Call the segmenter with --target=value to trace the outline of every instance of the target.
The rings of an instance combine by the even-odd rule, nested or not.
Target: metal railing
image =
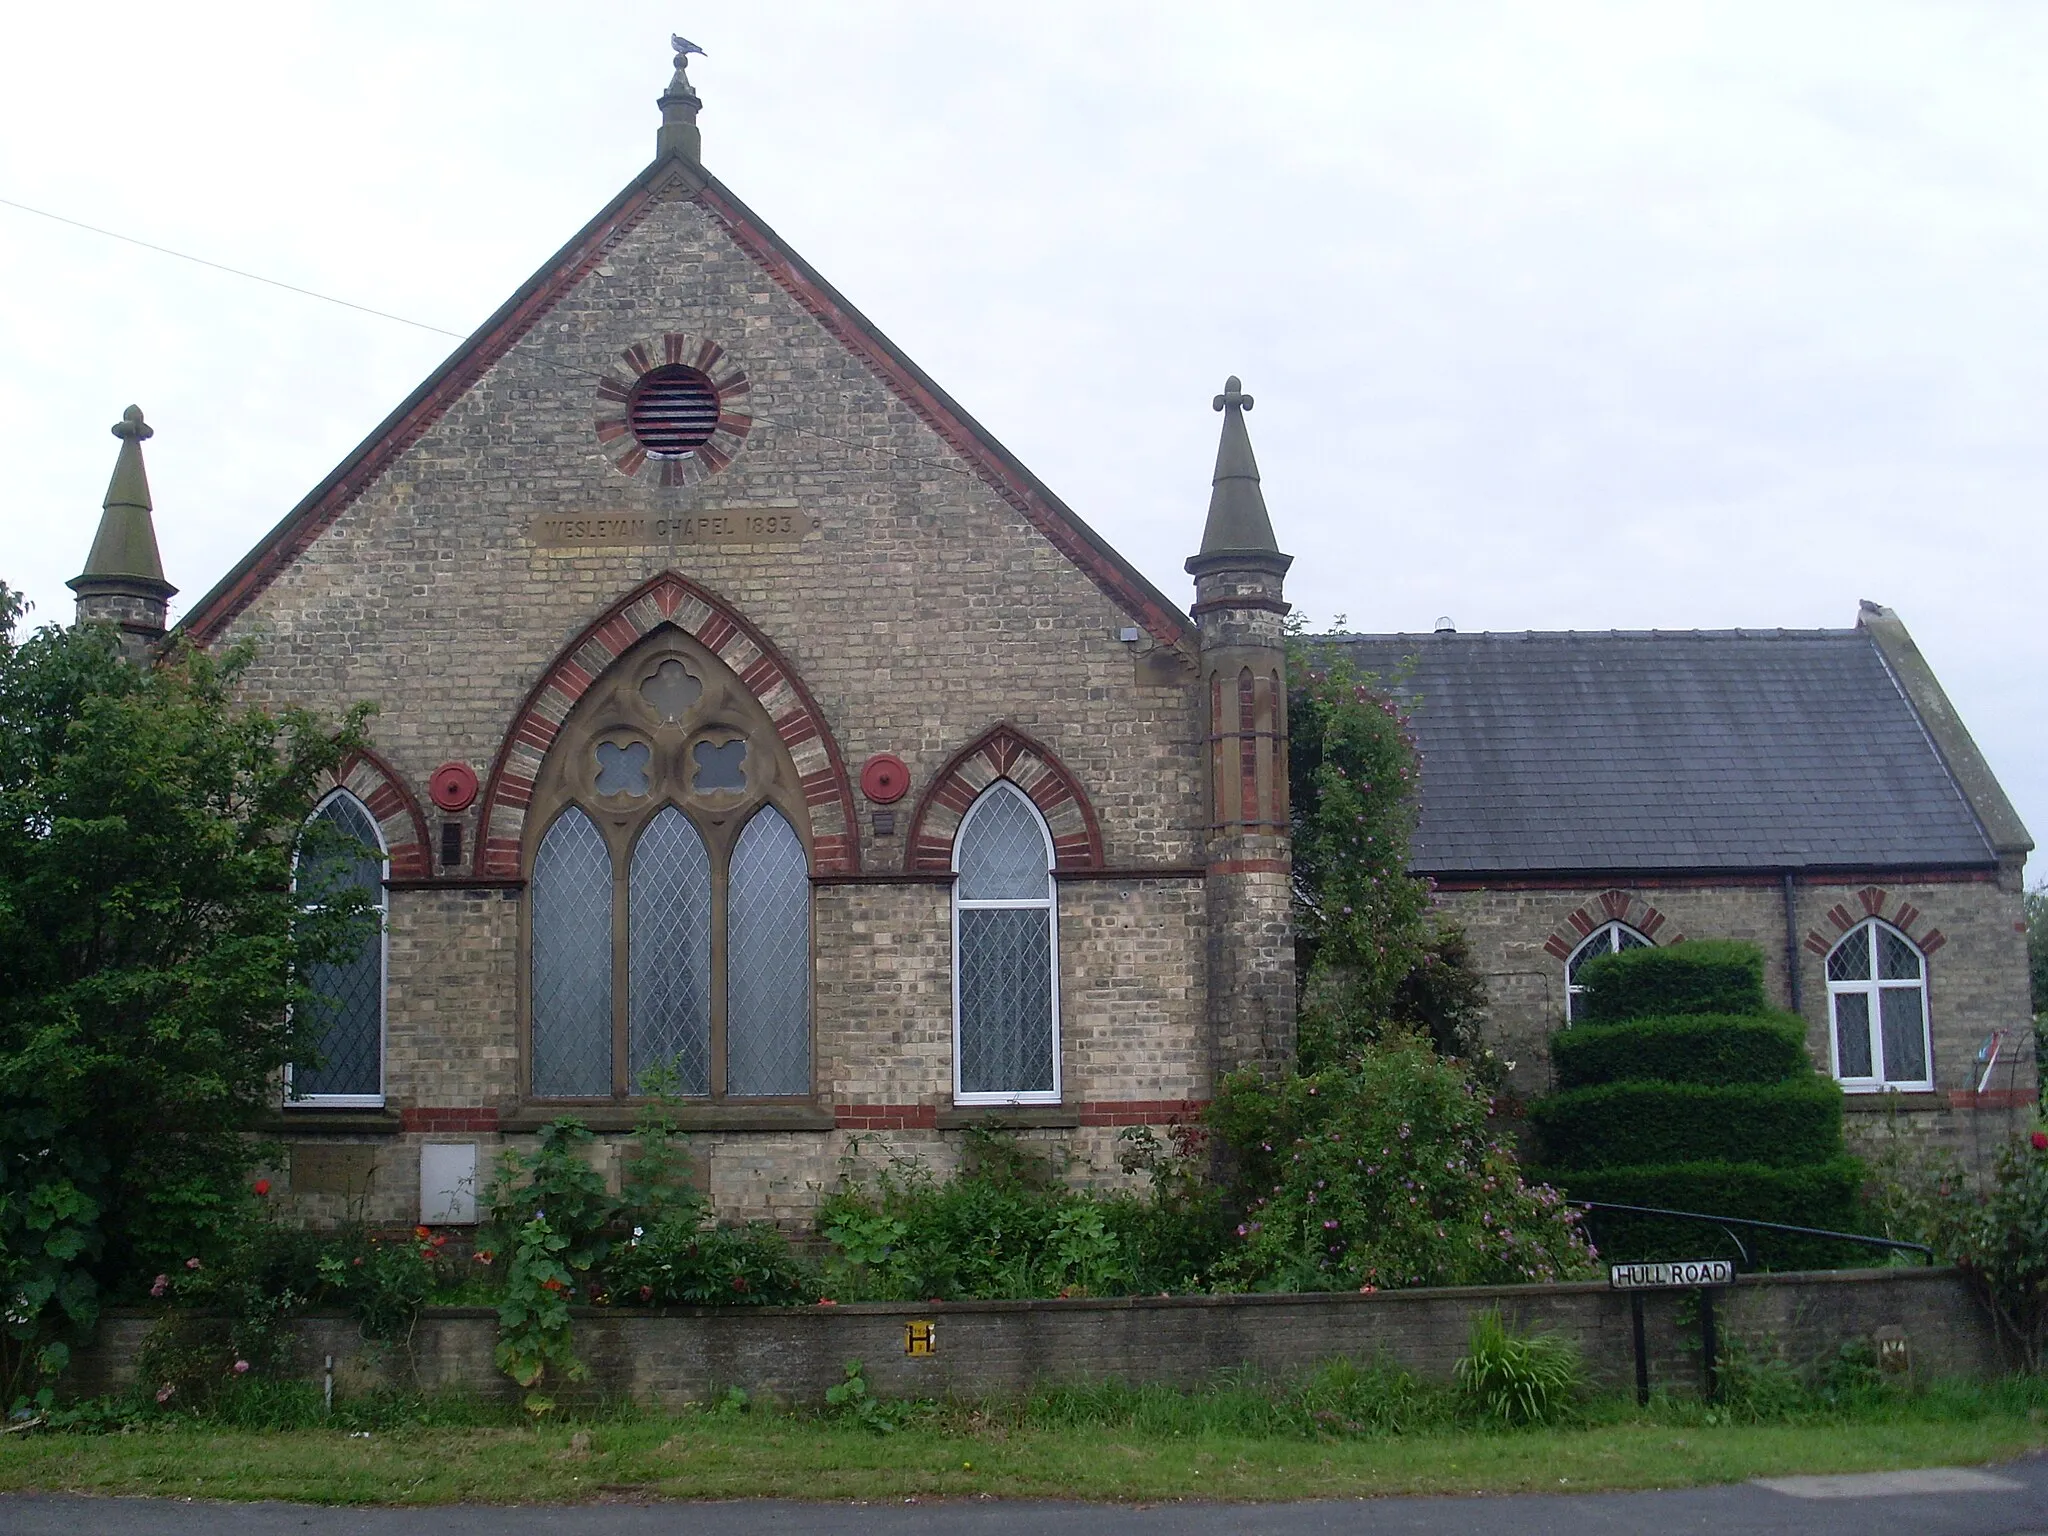
[[[1702,1213],[1596,1201],[1570,1200],[1566,1203],[1589,1214],[1603,1212],[1682,1220],[1718,1227],[1735,1247],[1745,1267],[1753,1264],[1749,1249],[1731,1228],[1738,1228],[1836,1240],[1884,1249],[1918,1252],[1930,1266],[1936,1261],[1933,1250],[1925,1244],[1861,1234]]]

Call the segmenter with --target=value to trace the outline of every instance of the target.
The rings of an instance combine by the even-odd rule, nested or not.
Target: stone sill
[[[396,1134],[403,1129],[402,1115],[394,1109],[325,1109],[317,1107],[295,1107],[278,1111],[266,1119],[259,1128],[264,1134],[289,1136],[326,1135]]]
[[[1913,1092],[1879,1091],[1875,1092],[1845,1092],[1843,1099],[1845,1113],[1884,1113],[1896,1110],[1903,1113],[1941,1111],[1952,1108],[1947,1092]]]
[[[670,1106],[668,1112],[679,1131],[823,1131],[835,1128],[834,1113],[811,1104],[770,1104],[683,1104]],[[639,1104],[527,1104],[501,1114],[500,1130],[512,1134],[537,1131],[557,1118],[572,1117],[598,1133],[636,1130],[646,1106]]]
[[[996,1105],[956,1106],[938,1109],[936,1116],[936,1127],[942,1130],[980,1127],[1021,1130],[1078,1128],[1082,1123],[1082,1114],[1077,1106],[1049,1104],[1035,1105]]]

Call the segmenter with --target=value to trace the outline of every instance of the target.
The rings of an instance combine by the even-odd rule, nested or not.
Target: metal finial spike
[[[124,440],[131,439],[139,441],[146,440],[154,435],[154,429],[145,422],[142,410],[137,406],[132,404],[123,411],[122,420],[111,428],[112,435]]]

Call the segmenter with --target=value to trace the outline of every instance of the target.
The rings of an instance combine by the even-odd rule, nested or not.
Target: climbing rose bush
[[[1218,1277],[1261,1290],[1321,1290],[1550,1281],[1590,1276],[1596,1255],[1580,1230],[1579,1216],[1553,1188],[1524,1183],[1508,1150],[1493,1136],[1487,1100],[1465,1072],[1418,1040],[1396,1040],[1357,1051],[1341,1065],[1270,1079],[1248,1070],[1226,1078],[1209,1118],[1232,1151],[1238,1171],[1235,1249],[1218,1268]]]

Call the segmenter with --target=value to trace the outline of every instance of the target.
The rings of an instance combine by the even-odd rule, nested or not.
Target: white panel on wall
[[[476,1143],[426,1143],[420,1147],[420,1221],[425,1224],[474,1224],[477,1220],[476,1210],[478,1147]]]

